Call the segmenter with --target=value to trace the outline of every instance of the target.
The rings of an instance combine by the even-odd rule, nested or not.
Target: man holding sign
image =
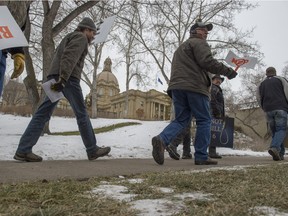
[[[190,29],[190,35],[189,39],[182,43],[174,53],[172,62],[170,82],[167,92],[172,99],[175,110],[175,119],[158,135],[152,138],[152,147],[153,145],[152,155],[156,163],[162,165],[164,162],[164,150],[166,149],[175,159],[179,158],[178,153],[169,145],[183,129],[188,127],[191,122],[192,118],[196,118],[196,125],[197,125],[194,143],[195,153],[194,152],[195,165],[214,165],[218,162],[211,160],[208,156],[207,149],[210,143],[211,125],[210,107],[209,102],[211,82],[210,72],[217,74],[221,74],[230,79],[236,78],[237,74],[233,69],[226,66],[222,63],[213,58],[210,47],[206,40],[209,32],[214,26],[210,23],[204,23],[199,19]]]
[[[6,60],[8,53],[11,54],[11,57],[14,61],[14,70],[11,76],[11,79],[19,77],[22,73],[24,69],[25,59],[24,52],[22,47],[14,47],[19,45],[13,42],[19,42],[15,37],[19,35],[19,31],[22,37],[25,37],[21,31],[24,31],[27,17],[28,15],[29,7],[32,1],[0,1],[1,15],[0,29],[0,45],[1,43],[0,50],[0,98],[2,93],[6,68]],[[28,45],[26,39],[23,44]],[[21,30],[18,31],[17,32],[20,26]],[[16,26],[18,29],[15,29],[15,24]],[[14,23],[17,22],[18,26]],[[12,40],[13,44],[10,44]],[[8,6],[9,12],[7,9]]]

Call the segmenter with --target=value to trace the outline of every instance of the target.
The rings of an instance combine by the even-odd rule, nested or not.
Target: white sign
[[[42,87],[48,97],[52,103],[53,103],[63,98],[64,98],[64,96],[62,92],[58,92],[58,91],[51,90],[51,85],[55,83],[56,83],[55,79],[52,79],[42,84]]]
[[[99,27],[99,31],[100,33],[95,36],[95,41],[94,39],[93,43],[96,44],[100,43],[105,42],[114,22],[116,18],[116,14],[115,16],[107,17],[109,18],[104,19],[102,25],[101,23]]]
[[[237,71],[239,67],[244,67],[250,69],[254,69],[254,68],[258,61],[257,58],[253,57],[245,57],[241,58],[239,57],[231,51],[230,50],[225,59],[225,62],[232,66],[236,66],[235,71]]]
[[[8,6],[0,6],[0,12],[1,16],[0,23],[0,50],[13,47],[21,47],[28,46],[28,43],[22,31],[11,14],[7,7]]]

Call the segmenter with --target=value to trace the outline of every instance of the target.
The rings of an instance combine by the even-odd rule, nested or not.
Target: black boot
[[[216,147],[214,146],[209,146],[209,157],[211,158],[220,159],[223,157],[221,156],[217,153],[216,152]]]

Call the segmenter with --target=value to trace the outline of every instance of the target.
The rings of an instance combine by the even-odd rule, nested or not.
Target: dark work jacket
[[[214,84],[212,84],[211,91],[211,99],[210,103],[211,113],[213,117],[218,118],[223,118],[225,116],[224,101],[223,93],[221,87]]]
[[[206,41],[207,40],[202,39],[197,35],[192,35],[190,38],[180,45],[174,53],[172,61],[171,70],[171,74],[168,89],[168,93],[171,97],[171,90],[186,90],[206,95],[206,96],[210,97],[211,77],[209,70],[216,74],[226,75],[227,73],[231,72],[232,69],[226,66],[222,63],[213,58],[210,47]]]
[[[273,76],[269,76],[261,83],[259,87],[260,103],[261,106],[264,111],[267,112],[275,110],[283,110],[288,111],[288,104],[285,95],[283,86],[281,80]]]
[[[58,75],[62,78],[67,81],[70,77],[74,77],[80,80],[84,63],[85,58],[88,52],[88,39],[84,33],[78,31],[74,31],[63,38],[56,50],[49,71],[48,75]]]

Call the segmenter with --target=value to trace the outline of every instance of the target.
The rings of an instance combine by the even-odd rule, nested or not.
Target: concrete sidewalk
[[[82,160],[57,161],[53,160],[36,163],[32,163],[12,161],[0,161],[0,183],[14,183],[43,180],[72,179],[84,180],[92,177],[109,176],[115,176],[137,174],[151,172],[166,172],[168,171],[193,170],[203,169],[211,167],[230,167],[238,165],[258,165],[282,163],[286,161],[279,162],[273,161],[271,157],[232,156],[226,156],[219,160],[218,161],[218,165],[207,166],[203,165],[194,165],[194,160],[181,160],[177,161],[166,157],[164,165],[159,165],[155,163],[153,159],[99,159],[94,161]]]

